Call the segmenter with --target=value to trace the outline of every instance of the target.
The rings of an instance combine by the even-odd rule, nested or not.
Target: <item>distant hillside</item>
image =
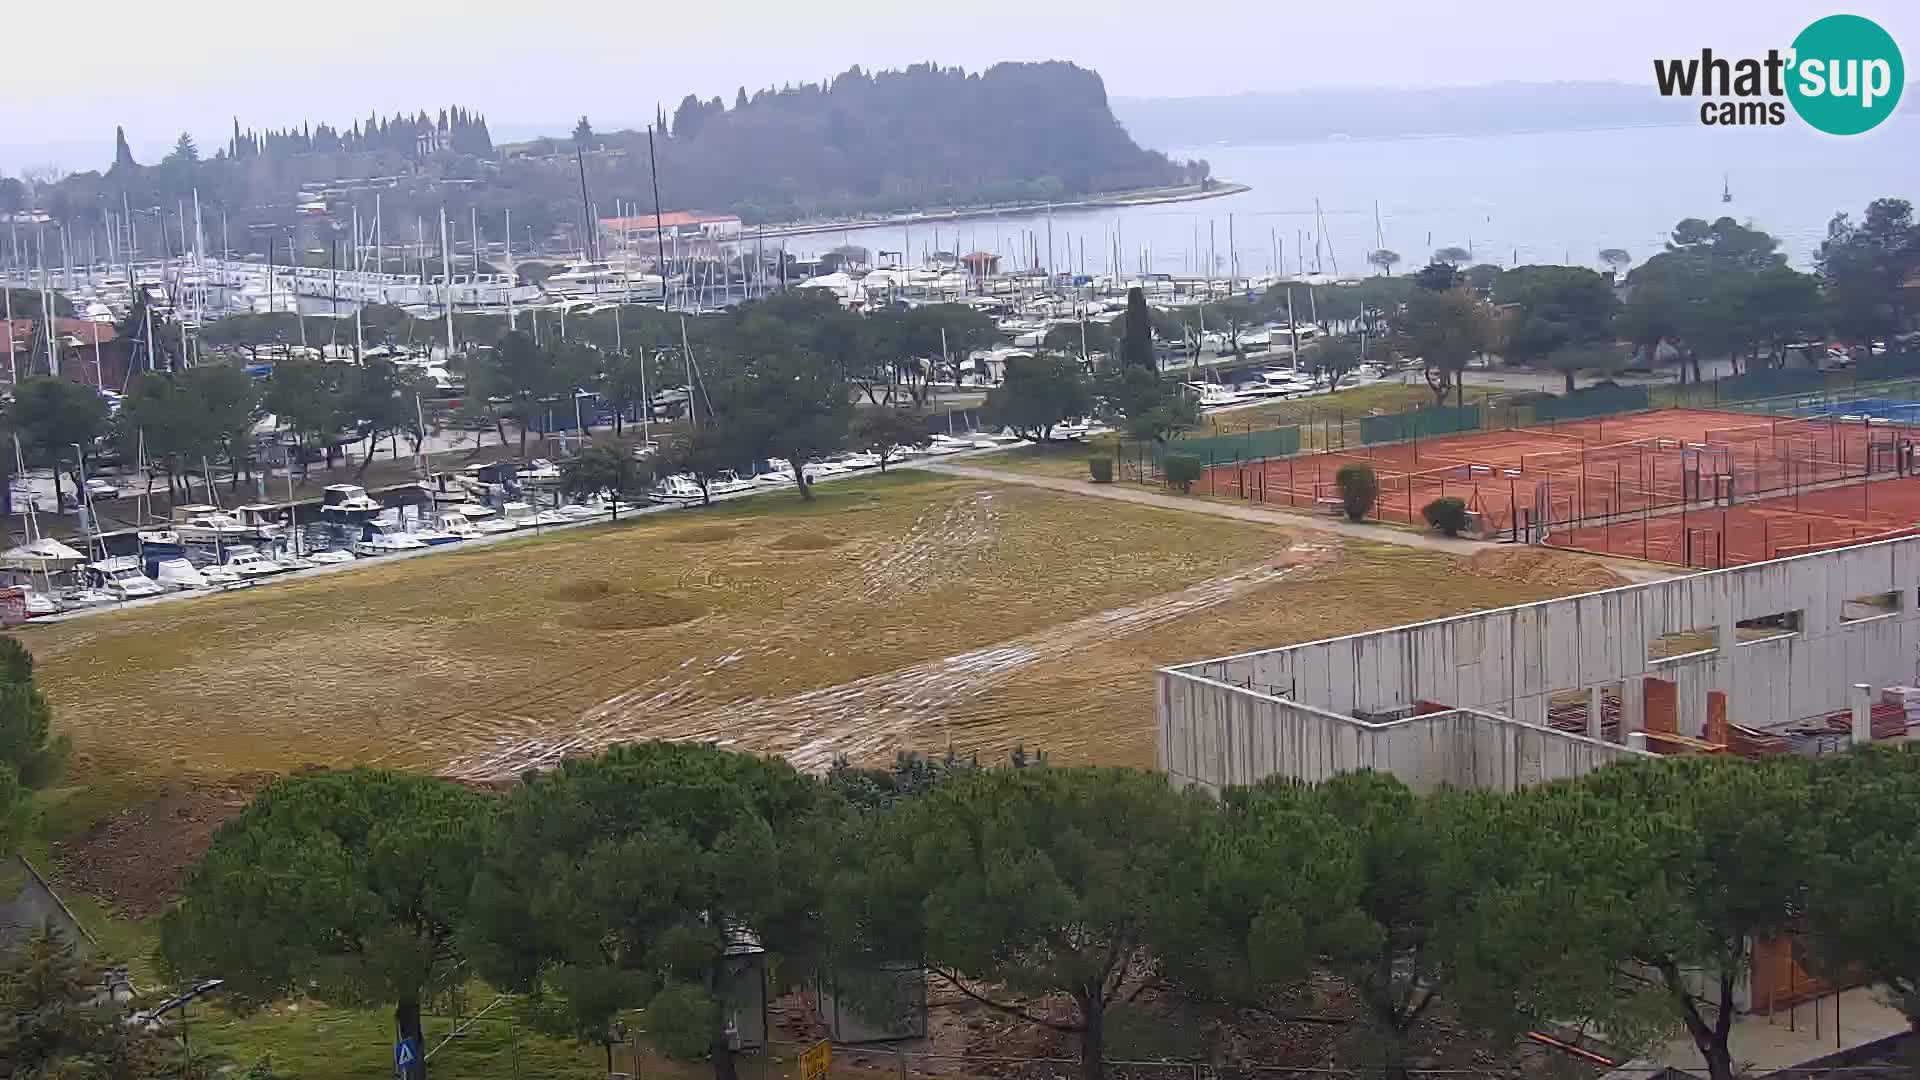
[[[1115,99],[1112,107],[1133,138],[1155,146],[1191,147],[1225,143],[1274,143],[1317,140],[1335,136],[1378,138],[1447,134],[1497,134],[1530,131],[1569,130],[1695,122],[1696,103],[1660,97],[1651,86],[1604,82],[1523,83],[1508,82],[1476,86],[1415,89],[1393,88],[1325,89],[1201,98]]]
[[[732,103],[690,95],[656,125],[660,196],[665,208],[735,212],[748,223],[912,209],[1045,200],[1197,182],[1209,172],[1205,162],[1177,162],[1137,144],[1115,120],[1100,75],[1066,63],[1002,63],[977,73],[927,64],[872,74],[855,67],[825,83],[736,92]],[[198,204],[225,223],[242,248],[261,246],[273,225],[300,227],[311,250],[332,243],[332,229],[356,206],[368,221],[377,187],[390,230],[433,220],[444,206],[457,222],[474,214],[495,238],[511,210],[517,237],[526,229],[540,237],[577,230],[581,215],[581,162],[595,212],[610,218],[624,207],[654,204],[646,131],[595,132],[587,116],[568,131],[497,147],[483,115],[455,105],[438,113],[366,118],[343,127],[314,123],[257,133],[235,121],[231,136],[202,152],[185,134],[158,163],[139,164],[120,132],[117,147],[102,141],[97,160],[113,162],[109,169],[72,174],[52,184],[0,183],[0,212],[36,207],[83,232],[124,207],[169,209]],[[141,242],[158,249],[172,234],[156,229]]]
[[[671,137],[659,143],[661,192],[665,205],[734,210],[749,222],[916,207],[1050,199],[1197,181],[1206,171],[1204,163],[1176,163],[1137,144],[1114,119],[1100,75],[1068,63],[1002,63],[977,73],[926,65],[869,74],[856,67],[823,84],[736,92],[730,109],[721,98],[686,97],[671,116]],[[638,200],[647,176],[644,131],[595,135],[594,144],[626,152],[626,162],[612,166],[605,190]]]

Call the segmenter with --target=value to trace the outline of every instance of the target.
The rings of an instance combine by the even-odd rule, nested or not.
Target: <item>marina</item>
[[[159,600],[181,598],[343,570],[369,561],[421,556],[456,547],[738,499],[792,486],[791,464],[775,458],[751,479],[724,472],[705,486],[687,474],[661,477],[641,504],[595,497],[570,502],[557,495],[558,469],[537,458],[523,470],[509,463],[497,463],[370,491],[355,484],[328,485],[320,499],[286,504],[246,504],[229,512],[208,504],[177,505],[171,523],[92,534],[84,543],[99,559],[60,541],[44,537],[0,553],[0,600],[11,596],[25,619],[53,619]],[[848,452],[808,464],[809,483],[867,474],[881,464],[878,455]],[[1011,436],[948,439],[922,448],[894,447],[889,461],[1019,445]]]

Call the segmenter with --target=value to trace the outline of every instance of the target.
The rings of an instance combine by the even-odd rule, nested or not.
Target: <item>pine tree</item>
[[[174,148],[163,163],[168,164],[192,164],[199,162],[199,153],[192,137],[187,132],[182,132],[177,140]]]

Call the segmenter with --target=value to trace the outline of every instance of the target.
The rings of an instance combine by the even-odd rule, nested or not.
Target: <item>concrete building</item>
[[[1157,673],[1157,761],[1175,782],[1216,788],[1278,775],[1313,781],[1357,767],[1391,771],[1420,791],[1450,784],[1506,789],[1578,774],[1645,750],[1705,750],[1742,745],[1817,751],[1906,730],[1900,702],[1920,677],[1920,538],[1904,538],[1171,667]]]
[[[131,344],[118,336],[115,324],[76,318],[59,317],[54,320],[54,373],[75,382],[118,390],[126,385],[130,368]],[[35,322],[29,319],[0,320],[0,385],[9,385],[15,380],[50,374],[45,345]]]
[[[603,219],[599,222],[602,244],[607,250],[623,252],[643,248],[639,253],[652,255],[657,235],[670,244],[676,241],[705,241],[711,243],[736,240],[741,236],[743,227],[739,216],[727,214],[707,214],[690,211],[670,211],[660,215],[657,223],[654,215],[646,213]]]

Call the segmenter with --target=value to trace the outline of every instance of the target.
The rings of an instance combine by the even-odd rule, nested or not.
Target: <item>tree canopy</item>
[[[989,391],[981,414],[989,425],[1006,428],[1023,437],[1040,442],[1052,441],[1052,429],[1071,418],[1088,416],[1092,411],[1093,399],[1085,373],[1076,359],[1050,354],[1012,356],[1007,360],[1005,377],[1001,385]]]
[[[12,1077],[84,1078],[88,1080],[182,1080],[203,1073],[191,1072],[181,1047],[170,1036],[125,1022],[120,1004],[99,999],[102,982],[98,967],[81,960],[74,943],[46,925],[27,928],[16,945],[0,958],[0,1036],[0,1062]]]
[[[1798,335],[1816,330],[1822,320],[1817,281],[1788,267],[1774,237],[1724,217],[1712,222],[1688,218],[1676,224],[1665,250],[1651,257],[1628,274],[1629,297],[1620,315],[1621,330],[1631,341],[1650,346],[1664,340],[1679,346],[1699,379],[1701,354],[1756,358],[1764,351],[1776,355],[1780,346]]]
[[[630,448],[615,440],[595,439],[589,446],[561,465],[561,486],[563,493],[576,498],[603,496],[608,502],[610,517],[617,521],[620,495],[639,492],[650,478]]]
[[[594,759],[565,761],[553,773],[528,780],[508,800],[473,887],[472,951],[477,969],[497,985],[539,996],[553,1027],[592,1041],[604,1040],[616,1011],[644,1007],[649,1035],[665,1052],[686,1058],[711,1053],[718,1080],[734,1075],[726,1031],[729,1018],[727,947],[749,939],[800,968],[819,950],[820,853],[833,833],[820,787],[782,762],[690,745],[652,743],[613,749]]]
[[[910,410],[887,407],[880,407],[860,411],[854,416],[850,430],[850,440],[856,448],[878,455],[883,473],[899,447],[917,448],[926,446],[931,442],[927,416]]]
[[[1128,289],[1121,338],[1121,359],[1124,366],[1139,367],[1149,372],[1157,372],[1158,367],[1155,348],[1152,318],[1142,289],[1136,287]]]
[[[1827,284],[1830,315],[1835,330],[1848,340],[1861,344],[1903,329],[1910,306],[1908,286],[1920,272],[1920,223],[1915,222],[1911,204],[1905,199],[1889,198],[1872,201],[1857,225],[1846,213],[1835,214],[1816,256],[1817,265]]]
[[[1408,299],[1403,318],[1403,329],[1409,348],[1422,358],[1426,380],[1438,403],[1443,401],[1447,392],[1457,384],[1461,373],[1472,358],[1490,348],[1497,341],[1497,329],[1491,313],[1481,301],[1466,289],[1455,287],[1440,291],[1424,288],[1416,289]]]
[[[1155,942],[1177,914],[1193,911],[1188,887],[1197,879],[1197,853],[1185,842],[1207,814],[1199,795],[1176,793],[1157,777],[1119,769],[1045,769],[966,772],[901,805],[863,838],[872,848],[866,867],[840,886],[857,890],[851,934],[874,957],[922,956],[935,976],[997,1011],[1078,1036],[1084,1080],[1104,1077],[1104,1023],[1109,1009],[1134,997],[1155,971]],[[1058,993],[1073,1000],[1076,1015],[1069,1022],[1050,1019],[988,990],[987,983],[1024,997]]]
[[[256,1005],[298,992],[340,1005],[394,1004],[397,1037],[412,1040],[420,1055],[407,1080],[421,1080],[426,1074],[420,1019],[421,1001],[464,980],[455,931],[465,923],[469,892],[491,805],[481,795],[445,781],[415,774],[360,769],[300,775],[278,781],[217,832],[212,846],[189,878],[183,903],[163,920],[161,954],[171,970],[183,976],[216,974],[227,980],[226,994],[244,1005]]]

